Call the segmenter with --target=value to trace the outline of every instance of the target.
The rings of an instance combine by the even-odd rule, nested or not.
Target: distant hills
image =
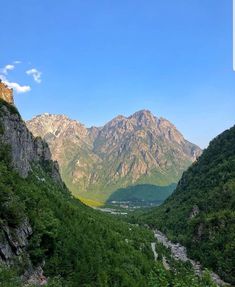
[[[163,205],[141,216],[142,222],[151,226],[159,228],[171,238],[184,244],[189,249],[189,255],[199,261],[205,266],[210,268],[217,272],[225,281],[235,284],[235,274],[234,270],[235,262],[234,246],[235,240],[235,125],[232,128],[224,132],[214,139],[200,157],[183,175],[174,193],[167,199]]]
[[[129,187],[137,185],[146,185],[146,199],[150,198],[154,201],[164,200],[173,190],[175,185],[180,178],[183,172],[201,153],[201,149],[197,146],[187,141],[171,122],[163,118],[157,118],[149,110],[143,110],[133,114],[129,117],[119,116],[113,119],[102,127],[95,127],[87,128],[79,122],[70,119],[63,115],[57,115],[45,114],[38,116],[27,122],[27,126],[34,136],[40,136],[48,143],[54,160],[58,161],[63,179],[74,195],[83,198],[104,202],[113,197],[117,199],[121,189],[126,188],[130,191]],[[152,188],[153,185],[158,187],[157,190],[166,190],[165,196]],[[142,192],[143,199],[145,199],[145,193]]]

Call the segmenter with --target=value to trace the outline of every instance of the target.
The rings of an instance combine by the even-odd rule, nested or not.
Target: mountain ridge
[[[119,115],[111,120],[101,127],[94,127],[87,128],[82,124],[63,115],[44,114],[35,117],[31,120],[26,122],[27,126],[35,136],[40,136],[49,144],[54,160],[58,161],[59,163],[63,179],[74,194],[93,199],[97,199],[104,201],[114,192],[120,188],[127,187],[134,184],[144,184],[169,185],[177,182],[183,171],[202,153],[200,148],[184,139],[183,135],[178,131],[174,125],[162,117],[158,118],[152,114],[149,110],[141,110],[127,117]]]

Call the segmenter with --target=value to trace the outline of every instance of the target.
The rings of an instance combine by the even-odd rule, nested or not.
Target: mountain
[[[235,284],[235,274],[234,270],[235,262],[234,246],[235,240],[235,126],[230,129],[225,131],[213,140],[208,147],[194,164],[184,173],[174,193],[167,199],[163,205],[139,217],[143,222],[160,229],[172,239],[180,242],[187,246],[190,256],[198,260],[206,266],[216,271],[223,278],[228,282]]]
[[[2,100],[0,94],[0,286],[9,287],[38,286],[75,287],[79,286],[102,287],[116,286],[141,287],[150,287],[158,285],[171,286],[214,287],[215,285],[206,277],[199,278],[194,275],[192,270],[187,264],[183,265],[169,257],[169,263],[172,267],[172,271],[166,270],[161,258],[168,258],[168,252],[161,246],[155,242],[151,231],[141,228],[87,207],[72,196],[62,181],[58,169],[57,163],[52,161],[50,151],[47,144],[39,138],[35,138],[28,130],[19,113],[11,101],[7,102]],[[159,258],[155,258],[158,252]],[[154,257],[158,262],[154,263]]]
[[[0,286],[9,287],[37,286],[60,287],[75,287],[79,286],[100,287],[126,287],[180,286],[203,287],[215,287],[208,273],[204,273],[201,277],[196,276],[190,264],[186,263],[181,263],[171,257],[170,252],[156,242],[152,231],[127,222],[88,207],[73,197],[61,179],[57,163],[52,160],[48,145],[41,138],[36,138],[30,133],[13,103],[13,97],[6,97],[5,90],[0,96]],[[79,129],[83,127],[75,123],[71,130]],[[7,94],[12,95],[12,90],[6,90]],[[93,135],[98,131],[94,128],[92,132]],[[166,262],[170,269],[166,267]]]
[[[65,286],[69,287],[76,286],[147,286],[146,277],[150,273],[153,263],[153,257],[150,242],[153,238],[151,232],[123,222],[87,207],[73,197],[67,189],[60,177],[57,163],[52,161],[50,151],[47,144],[39,138],[34,138],[22,120],[18,111],[14,106],[0,99],[0,285],[5,287],[20,286],[22,282],[31,286],[40,286],[48,282],[48,286]]]
[[[102,127],[97,127],[87,128],[83,125],[62,115],[55,115],[45,114],[38,116],[27,122],[27,126],[34,135],[42,137],[49,145],[54,159],[59,163],[62,177],[65,182],[74,195],[84,198],[92,199],[103,202],[111,199],[115,192],[119,193],[119,189],[137,185],[144,185],[147,190],[152,190],[152,184],[159,188],[169,186],[173,189],[184,171],[201,153],[200,148],[184,139],[182,135],[173,124],[163,118],[156,118],[149,110],[142,110],[128,117],[118,116],[106,124]],[[156,191],[152,196],[154,200],[158,201],[159,197]],[[163,199],[167,198],[167,193]]]

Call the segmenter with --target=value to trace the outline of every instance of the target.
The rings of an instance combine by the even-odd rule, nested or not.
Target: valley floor
[[[113,202],[105,204],[102,206],[92,206],[94,209],[102,211],[102,212],[109,213],[113,215],[127,215],[133,212],[140,210],[145,210],[145,212],[147,208],[150,208],[155,207],[160,205],[160,203],[158,202],[152,202],[144,201],[140,202],[124,201],[113,201]]]

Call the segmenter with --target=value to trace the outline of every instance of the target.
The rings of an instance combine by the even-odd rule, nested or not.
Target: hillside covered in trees
[[[193,286],[197,287],[214,286],[206,274],[203,278],[196,277],[188,264],[182,265],[171,259],[167,251],[161,245],[157,245],[158,259],[155,264],[151,244],[154,240],[152,232],[89,208],[73,197],[61,181],[56,164],[50,158],[50,151],[44,142],[30,134],[15,107],[1,101],[0,106],[0,221],[0,286],[8,287],[29,286],[38,286],[47,282],[47,286],[79,287],[108,286],[122,287],[167,286]],[[172,266],[172,270],[166,270],[162,263],[163,256],[169,256]]]
[[[153,262],[153,257],[150,245],[153,235],[149,232],[114,219],[90,208],[73,198],[57,174],[57,177],[53,176],[56,172],[56,166],[49,158],[47,146],[38,139],[33,138],[28,131],[15,108],[1,101],[0,114],[1,129],[0,164],[0,251],[0,263],[5,263],[20,276],[29,277],[33,276],[35,268],[42,267],[47,278],[52,278],[68,286],[146,286],[146,278],[151,270]],[[7,286],[11,281],[6,275],[5,279],[0,277],[0,286]],[[30,169],[27,175],[23,172],[30,163]],[[19,158],[17,165],[11,158]],[[28,155],[33,161],[27,162]],[[17,286],[16,282],[12,285],[8,286]]]
[[[198,260],[205,266],[212,269],[228,282],[235,284],[235,272],[234,268],[235,264],[235,162],[235,126],[227,130],[214,139],[200,157],[183,175],[174,193],[167,199],[163,205],[146,213],[139,218],[142,222],[147,223],[153,228],[158,228],[163,232],[167,234],[170,239],[180,242],[188,248],[189,254],[192,258]]]

